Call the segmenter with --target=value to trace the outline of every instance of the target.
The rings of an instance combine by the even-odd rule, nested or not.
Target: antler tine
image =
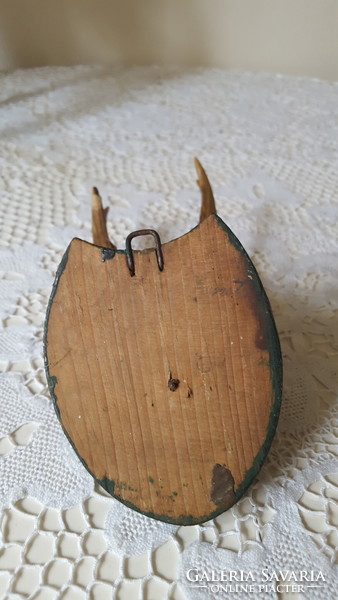
[[[194,161],[196,171],[198,176],[197,183],[199,186],[201,191],[202,197],[201,209],[200,214],[200,223],[209,216],[216,213],[216,209],[214,197],[211,185],[204,169],[201,164],[199,160],[195,156]]]
[[[97,188],[93,186],[92,191],[91,201],[92,213],[92,229],[93,243],[99,246],[109,248],[116,249],[116,247],[110,240],[108,235],[106,221],[107,223],[107,215],[110,207],[103,208],[102,203],[101,197]]]

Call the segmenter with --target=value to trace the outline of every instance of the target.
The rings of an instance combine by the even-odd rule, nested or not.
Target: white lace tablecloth
[[[0,259],[0,501],[1,505],[0,598],[68,599],[195,600],[211,598],[295,598],[336,599],[338,583],[338,432],[337,369],[338,341],[338,140],[338,84],[309,79],[209,69],[71,67],[28,70],[1,76],[0,95],[1,234]],[[239,238],[254,261],[270,298],[281,340],[284,362],[284,400],[277,434],[264,467],[244,498],[225,514],[201,526],[177,528],[139,515],[99,490],[74,453],[60,428],[47,390],[42,357],[43,320],[55,270],[69,241],[76,236],[90,241],[90,189],[95,184],[110,209],[108,220],[110,238],[121,248],[129,231],[154,226],[164,242],[185,232],[197,224],[200,200],[192,159],[199,156],[213,185],[219,214]],[[308,583],[299,595],[269,591],[217,590],[208,582],[198,587],[186,577],[190,568],[202,571],[241,570],[260,582],[264,572],[321,570],[325,582]]]

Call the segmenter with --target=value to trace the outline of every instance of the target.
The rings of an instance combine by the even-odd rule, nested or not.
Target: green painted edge
[[[238,239],[226,224],[222,220],[218,215],[214,215],[215,220],[227,235],[230,242],[243,256],[247,265],[247,270],[255,289],[256,296],[259,300],[258,307],[260,315],[267,325],[265,332],[269,357],[270,376],[272,381],[273,399],[271,407],[269,420],[266,432],[266,437],[257,454],[251,467],[247,471],[242,482],[235,491],[235,503],[241,498],[260,470],[266,457],[274,437],[279,417],[282,397],[283,374],[281,349],[277,331],[269,300],[267,296],[262,283],[256,269],[244,248]]]
[[[271,409],[266,438],[255,458],[252,466],[246,473],[242,482],[235,491],[234,502],[225,510],[227,510],[241,498],[260,470],[270,447],[277,425],[280,410],[282,391],[282,361],[279,340],[269,301],[257,272],[251,260],[238,239],[218,215],[214,215],[215,220],[227,235],[230,242],[243,256],[247,264],[247,269],[252,278],[256,294],[262,301],[257,304],[264,315],[264,319],[271,325],[266,329],[266,334],[270,359],[269,363],[274,395],[274,399]],[[77,450],[67,431],[63,425],[55,393],[56,377],[50,375],[47,357],[47,333],[51,306],[56,293],[59,281],[66,266],[71,242],[67,248],[58,268],[47,308],[44,329],[43,345],[44,349],[44,362],[47,380],[55,411],[65,434],[72,447],[83,465],[93,478],[113,497],[128,507],[145,516],[151,518],[174,525],[185,526],[200,524],[215,518],[224,512],[224,508],[218,508],[209,514],[196,517],[192,515],[182,515],[174,519],[166,515],[149,512],[141,511],[139,507],[130,502],[123,499],[115,491],[115,482],[106,477],[99,479],[95,476]],[[101,247],[77,238],[82,242],[101,249]],[[125,250],[116,250],[115,253],[126,254]]]
[[[48,362],[47,357],[47,336],[48,324],[52,303],[57,290],[59,280],[66,266],[68,259],[68,255],[71,243],[70,243],[67,248],[57,269],[55,279],[53,283],[52,290],[48,301],[45,319],[44,323],[43,338],[43,354],[45,371],[49,390],[51,397],[53,401],[54,408],[59,419],[61,421],[60,417],[60,413],[59,409],[57,405],[57,399],[54,391],[57,381],[56,377],[50,375]]]
[[[48,387],[55,411],[61,426],[65,435],[76,454],[83,465],[93,478],[94,480],[99,481],[91,471],[83,458],[81,457],[68,432],[63,425],[57,398],[55,391],[55,387],[57,383],[57,377],[50,374],[47,353],[47,339],[48,325],[52,303],[56,294],[59,282],[67,264],[69,251],[73,241],[77,240],[81,242],[97,248],[100,250],[100,257],[99,264],[105,264],[102,260],[102,254],[101,252],[104,248],[86,241],[79,238],[74,238],[69,244],[65,252],[57,269],[55,279],[53,283],[52,290],[48,301],[45,320],[44,322],[43,341],[43,351],[44,365]],[[115,250],[115,254],[126,254],[125,250]]]

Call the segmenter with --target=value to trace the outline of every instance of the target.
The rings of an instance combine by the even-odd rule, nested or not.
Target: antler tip
[[[212,214],[216,213],[215,201],[214,198],[212,188],[206,173],[201,163],[197,157],[194,157],[194,163],[196,171],[198,176],[197,183],[200,188],[202,196],[202,201],[200,215],[200,222]]]

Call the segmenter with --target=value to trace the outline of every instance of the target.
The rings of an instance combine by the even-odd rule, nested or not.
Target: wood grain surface
[[[163,245],[164,269],[159,272],[154,250],[134,251],[135,277],[130,276],[124,251],[117,251],[106,258],[99,247],[77,239],[72,240],[57,278],[51,300],[46,324],[45,357],[50,386],[63,427],[82,460],[93,475],[112,495],[143,513],[172,523],[187,524],[202,522],[229,508],[243,492],[257,473],[267,452],[278,418],[281,383],[281,368],[279,344],[268,302],[253,266],[235,237],[216,216],[211,215],[188,234]]]

